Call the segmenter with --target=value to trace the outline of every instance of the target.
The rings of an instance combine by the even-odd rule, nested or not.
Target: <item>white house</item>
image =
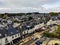
[[[3,45],[7,45],[9,44],[14,45],[12,44],[18,42],[20,39],[20,34],[19,30],[18,30],[14,28],[9,28],[11,29],[4,30],[0,30],[0,44]],[[14,42],[15,40],[16,42]]]

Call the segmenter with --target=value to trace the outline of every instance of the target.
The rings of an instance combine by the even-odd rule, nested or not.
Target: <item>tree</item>
[[[32,20],[34,18],[30,16],[29,19],[30,20]]]
[[[4,14],[3,18],[7,18],[9,16],[5,15]]]
[[[54,33],[44,32],[43,34],[45,37],[56,38],[59,36],[58,34]]]
[[[0,14],[0,18],[3,18],[4,14]]]
[[[59,25],[57,30],[56,33],[60,34],[60,25]]]
[[[57,16],[59,14],[55,12],[53,12],[48,13],[52,16]]]
[[[57,43],[53,44],[56,45],[60,45]]]

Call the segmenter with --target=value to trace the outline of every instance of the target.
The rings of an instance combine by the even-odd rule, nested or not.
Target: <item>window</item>
[[[14,36],[11,37],[14,38]]]
[[[9,42],[8,41],[7,37],[5,40],[5,43]]]
[[[14,36],[17,37],[17,35]]]
[[[18,33],[18,30],[17,31]]]
[[[13,32],[10,33],[13,34]]]
[[[24,33],[25,35],[25,30]]]
[[[1,33],[0,35],[1,37]]]
[[[19,34],[18,35],[19,37]]]

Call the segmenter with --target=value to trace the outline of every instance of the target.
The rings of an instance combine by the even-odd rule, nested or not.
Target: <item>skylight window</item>
[[[13,32],[10,33],[13,34]]]
[[[18,33],[18,30],[17,31]]]

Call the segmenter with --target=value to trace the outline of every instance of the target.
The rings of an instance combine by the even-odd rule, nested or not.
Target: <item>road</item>
[[[32,39],[27,42],[21,45],[29,45],[35,41]]]
[[[35,41],[32,39],[32,37],[36,37],[40,39],[42,33],[46,31],[38,32],[37,33],[33,34],[33,36],[30,36],[31,40],[28,41],[22,44],[19,45],[33,45],[33,43],[35,43]],[[26,39],[27,41],[28,39]],[[35,45],[35,44],[34,45]]]
[[[32,34],[33,36],[28,37],[32,39],[31,40],[26,39],[25,42],[25,43],[19,44],[22,45],[35,45],[35,41],[31,38],[34,37],[38,37],[40,39],[42,38],[40,38],[42,35],[41,34],[46,31],[48,31],[48,28],[47,30],[40,32],[39,32]],[[56,31],[55,28],[57,27],[54,26],[52,27],[50,27],[49,32],[55,32]],[[27,40],[29,41],[26,42],[26,40]],[[46,41],[45,40],[45,42],[46,42]],[[44,45],[44,44],[43,43],[43,45]]]
[[[45,38],[40,38],[40,40],[43,40],[43,44],[41,45],[47,45],[50,40],[49,38],[43,39]],[[52,26],[54,27],[50,27],[49,32],[56,32],[57,26]],[[36,42],[35,40],[31,45],[35,45],[35,41]],[[45,30],[48,31],[48,30],[49,29]],[[42,36],[40,35],[39,35],[40,37]],[[44,30],[44,32],[45,32],[45,31]],[[42,31],[42,33],[43,33],[43,32]]]
[[[42,34],[44,31],[40,32],[37,32],[33,34],[31,34],[33,35],[29,37],[30,39],[30,41],[27,37],[24,42],[21,42],[23,43],[18,45],[29,45],[33,43],[34,41],[32,37],[35,37],[40,38],[41,35],[39,34]],[[26,41],[27,40],[29,41]]]

